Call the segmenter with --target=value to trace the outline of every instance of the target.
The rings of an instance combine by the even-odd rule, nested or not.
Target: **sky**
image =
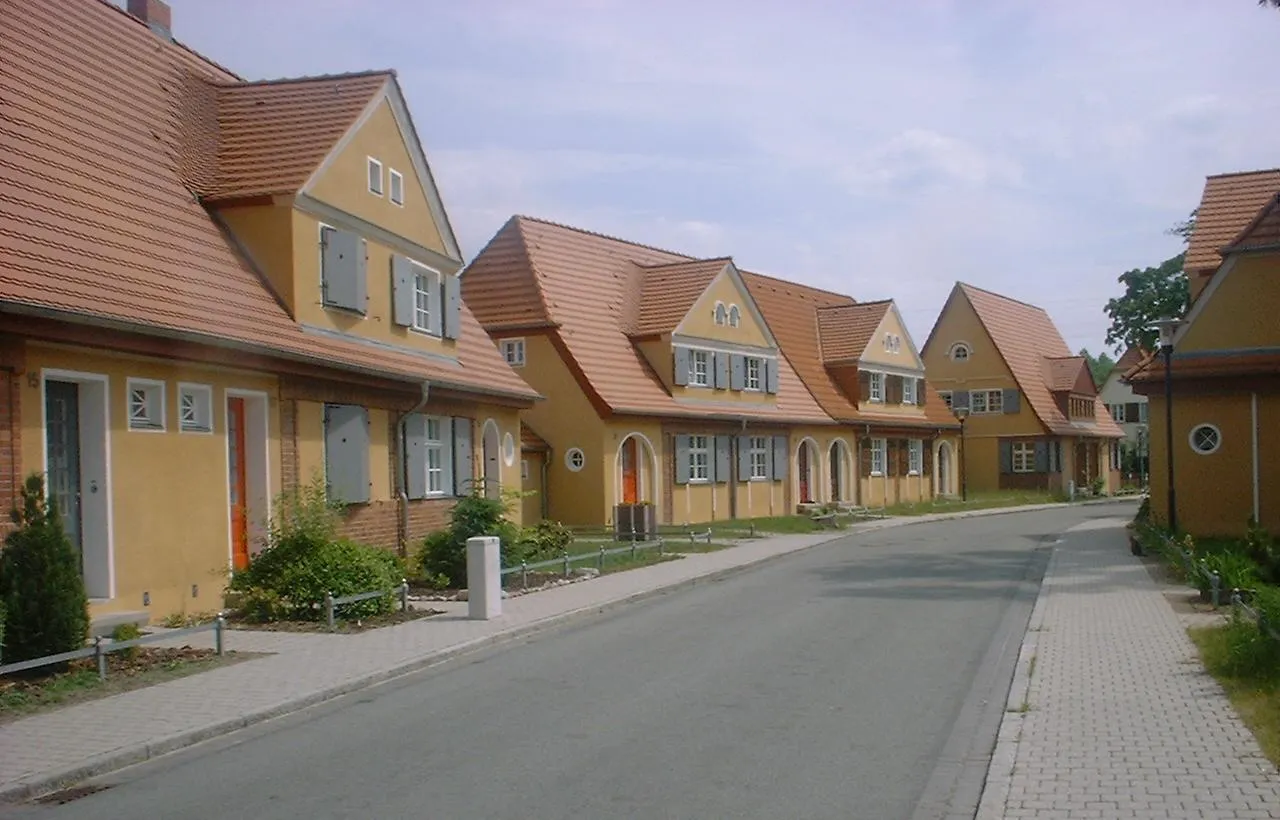
[[[1050,313],[1072,349],[1103,349],[1106,300],[1122,291],[1115,278],[1127,269],[1157,264],[1181,251],[1181,240],[1166,232],[1197,205],[1206,174],[1280,166],[1280,148],[1263,137],[1280,127],[1280,86],[1267,79],[1280,33],[1280,13],[1247,0],[1074,0],[1068,3],[1021,0],[508,0],[172,0],[174,37],[250,80],[394,67],[465,256],[469,261],[513,213],[526,214],[697,256],[732,256],[739,267],[849,294],[859,300],[895,298],[918,346],[925,339],[956,280],[1040,305]]]

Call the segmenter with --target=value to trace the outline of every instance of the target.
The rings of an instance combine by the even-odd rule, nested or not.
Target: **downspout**
[[[1252,516],[1257,525],[1261,526],[1260,514],[1259,452],[1258,403],[1257,392],[1251,392],[1251,418],[1252,422],[1251,429],[1252,439],[1251,443],[1252,453]]]
[[[408,479],[407,438],[407,421],[410,415],[420,412],[428,403],[430,392],[430,381],[423,381],[420,386],[421,392],[419,401],[412,409],[402,414],[397,422],[400,454],[400,468],[397,472],[398,482],[398,498],[400,514],[399,549],[401,557],[408,557],[409,509],[407,487]]]
[[[14,413],[14,408],[16,403],[15,384],[18,378],[18,368],[13,365],[2,365],[0,369],[7,374],[9,425],[9,437],[12,497],[11,502],[13,506],[17,506],[21,491],[19,459],[20,455],[19,450],[15,448],[17,417]]]
[[[548,448],[540,466],[541,482],[541,500],[540,504],[541,516],[545,521],[549,516],[549,500],[548,495],[549,467],[551,462],[553,450],[548,443]]]

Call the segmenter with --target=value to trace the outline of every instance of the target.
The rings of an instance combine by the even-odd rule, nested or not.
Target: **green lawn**
[[[969,493],[967,501],[962,502],[958,499],[938,499],[922,502],[891,505],[882,510],[885,514],[893,516],[913,516],[940,513],[1053,503],[1060,503],[1066,500],[1061,496],[1043,491],[1003,491],[986,493]]]
[[[1253,655],[1251,662],[1241,663],[1240,658],[1249,651],[1242,643],[1260,642],[1256,628],[1243,624],[1230,624],[1219,627],[1189,629],[1190,636],[1199,649],[1205,668],[1222,686],[1240,718],[1253,733],[1264,753],[1273,764],[1280,766],[1280,666],[1275,648],[1267,647],[1265,651]]]

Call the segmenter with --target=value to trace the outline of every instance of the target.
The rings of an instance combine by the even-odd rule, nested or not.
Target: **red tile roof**
[[[540,436],[527,424],[521,421],[521,446],[523,451],[548,451],[550,448],[548,443]]]
[[[1195,227],[1189,242],[1185,263],[1186,272],[1194,276],[1211,274],[1222,262],[1221,250],[1238,237],[1241,232],[1257,216],[1259,212],[1280,190],[1280,169],[1223,174],[1208,177],[1196,217]]]
[[[1130,346],[1125,351],[1117,362],[1114,369],[1122,374],[1138,364],[1148,355],[1147,352],[1136,346]]]
[[[1046,357],[1046,383],[1051,391],[1060,392],[1075,392],[1085,395],[1096,394],[1096,385],[1093,381],[1087,360],[1081,355],[1055,358]]]
[[[531,399],[537,396],[510,368],[464,306],[457,364],[404,350],[306,332],[290,318],[186,185],[184,171],[197,163],[190,157],[192,129],[183,113],[208,101],[189,97],[187,91],[237,79],[177,44],[159,39],[139,20],[100,0],[76,0],[57,3],[4,3],[0,10],[0,179],[0,310],[38,313],[84,323],[112,324],[147,334],[183,338],[409,381],[428,380],[477,392]]]
[[[732,262],[729,258],[723,257],[657,265],[636,265],[633,275],[639,278],[639,298],[631,308],[635,313],[629,319],[629,332],[635,336],[664,334],[673,332],[714,279]]]
[[[834,305],[817,308],[818,331],[822,360],[828,364],[844,361],[856,361],[861,357],[873,335],[892,305],[891,299],[883,301],[841,305]]]
[[[1275,247],[1280,244],[1280,193],[1266,203],[1249,223],[1231,243],[1229,247],[1224,249],[1224,253],[1229,253]]]

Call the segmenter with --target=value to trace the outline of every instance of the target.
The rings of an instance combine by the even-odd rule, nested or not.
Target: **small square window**
[[[689,448],[688,452],[690,481],[695,482],[705,482],[710,481],[710,440],[708,436],[693,435],[689,437]]]
[[[213,431],[212,412],[212,389],[206,385],[178,383],[180,432],[188,432],[209,433]]]
[[[870,468],[871,474],[877,476],[885,474],[887,447],[887,439],[878,438],[871,441],[871,464]]]
[[[384,192],[383,181],[383,167],[381,162],[371,157],[367,158],[368,166],[368,182],[369,192],[377,196],[382,196]]]
[[[873,402],[884,402],[884,373],[872,372],[869,375],[869,400]]]
[[[916,390],[917,384],[914,378],[907,377],[903,379],[902,404],[916,404]]]
[[[127,382],[128,421],[130,430],[151,431],[163,431],[165,427],[164,401],[165,389],[165,382],[130,378]]]
[[[392,203],[396,205],[403,206],[404,202],[404,192],[403,175],[394,169],[389,169],[389,198]]]
[[[695,350],[690,353],[690,376],[689,381],[690,385],[706,387],[710,385],[710,352],[702,350]]]
[[[523,367],[525,363],[525,343],[524,339],[504,339],[501,343],[501,347],[504,359],[510,367]]]

